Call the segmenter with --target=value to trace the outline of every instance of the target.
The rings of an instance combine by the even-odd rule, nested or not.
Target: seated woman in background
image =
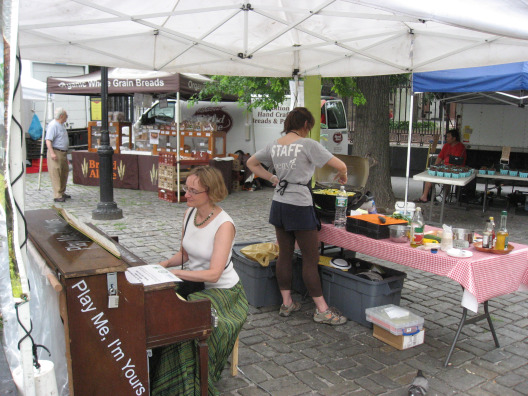
[[[460,135],[458,130],[453,129],[446,132],[446,142],[443,146],[437,158],[436,157],[435,165],[443,164],[448,165],[465,165],[466,160],[467,158],[466,149],[463,143],[460,142]],[[426,182],[424,188],[422,196],[414,202],[419,202],[424,203],[429,201],[428,196],[432,186],[431,182]],[[452,157],[457,157],[462,158],[462,163],[450,164]]]
[[[208,362],[208,394],[218,394],[215,384],[219,379],[235,342],[248,315],[248,304],[244,290],[230,258],[236,232],[232,218],[216,204],[223,200],[228,194],[222,175],[216,168],[204,166],[195,168],[191,171],[183,188],[189,209],[185,212],[180,251],[167,260],[160,262],[162,266],[167,267],[177,276],[185,281],[203,282],[204,290],[189,294],[187,300],[192,301],[208,298],[218,315],[218,324],[207,341],[209,357]],[[199,371],[195,341],[188,341],[160,348],[154,352],[151,365],[151,395],[191,395],[200,394]],[[188,269],[183,269],[183,263],[187,263]]]

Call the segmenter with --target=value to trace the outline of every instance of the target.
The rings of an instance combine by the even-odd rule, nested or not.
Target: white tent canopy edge
[[[247,5],[234,0],[202,0],[198,4],[192,0],[145,2],[125,0],[116,0],[110,3],[97,0],[86,1],[26,0],[20,4],[20,48],[23,59],[167,71],[248,76],[291,76],[296,68],[301,75],[348,76],[382,75],[496,64],[527,60],[528,53],[528,7],[523,0],[447,0],[441,3],[431,0],[414,1],[385,0],[372,1],[342,0],[326,1],[256,0]]]

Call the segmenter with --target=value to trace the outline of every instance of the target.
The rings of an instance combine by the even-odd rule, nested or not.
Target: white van
[[[206,101],[200,102],[190,108],[185,100],[180,101],[181,120],[193,120],[215,122],[218,126],[218,130],[227,132],[226,146],[228,154],[240,150],[244,152],[253,153],[262,148],[268,143],[281,136],[282,126],[289,110],[289,98],[284,104],[273,110],[265,111],[258,109],[248,112],[236,102],[224,102],[214,103]],[[348,141],[347,118],[342,100],[330,97],[321,97],[321,124],[320,141],[331,153],[348,155]],[[145,111],[134,125],[136,131],[141,125],[162,124],[169,124],[175,121],[176,113],[176,100],[168,99],[163,108],[158,101]]]
[[[331,153],[348,155],[348,138],[347,119],[344,105],[341,99],[338,99],[330,97],[321,97],[321,122],[320,141]]]

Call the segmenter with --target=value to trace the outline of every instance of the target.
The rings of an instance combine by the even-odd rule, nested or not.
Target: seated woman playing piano
[[[180,251],[167,260],[160,262],[162,266],[169,268],[174,274],[185,281],[203,282],[204,289],[187,295],[187,300],[192,301],[207,298],[218,314],[218,324],[207,341],[209,354],[208,367],[209,374],[208,378],[209,394],[218,394],[215,384],[219,379],[248,313],[248,304],[244,290],[230,258],[236,232],[232,218],[216,204],[223,200],[228,194],[222,175],[215,167],[203,166],[192,169],[184,188],[188,208],[183,219],[182,241]],[[196,357],[194,340],[171,345],[156,350],[151,362],[151,395],[191,395],[200,394],[198,362]],[[182,269],[185,262],[188,269]]]

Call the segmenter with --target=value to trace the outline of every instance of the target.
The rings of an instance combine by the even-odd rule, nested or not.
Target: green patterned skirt
[[[189,295],[187,300],[192,301],[206,298],[211,301],[211,306],[216,309],[218,316],[218,327],[214,328],[211,335],[207,340],[208,350],[208,395],[218,395],[215,384],[219,379],[237,338],[247,317],[248,311],[248,302],[240,280],[232,289],[222,289],[216,288],[208,289]],[[151,396],[189,396],[200,395],[199,366],[198,362],[197,341],[193,340],[162,347],[154,350],[151,360]]]

